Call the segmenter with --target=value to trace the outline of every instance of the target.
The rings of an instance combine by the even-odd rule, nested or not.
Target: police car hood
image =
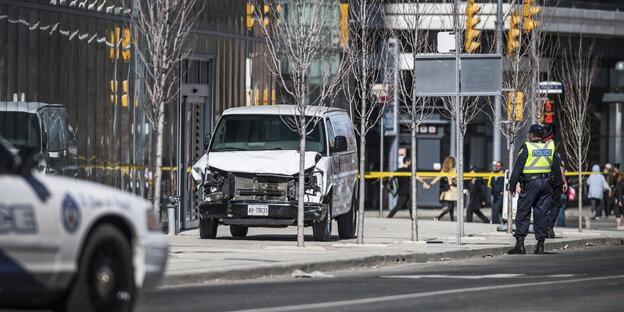
[[[208,167],[210,167],[229,172],[270,174],[291,175],[296,175],[299,171],[299,152],[294,150],[267,150],[263,151],[242,151],[220,152],[212,152],[208,154]],[[305,152],[305,168],[306,170],[314,166],[316,161],[317,152]]]

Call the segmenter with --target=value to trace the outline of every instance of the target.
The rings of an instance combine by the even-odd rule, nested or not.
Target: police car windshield
[[[271,150],[299,150],[299,137],[297,133],[289,128],[289,126],[283,121],[290,121],[293,117],[274,115],[227,115],[222,118],[216,129],[210,151],[214,152],[223,151],[248,151]],[[316,127],[312,121],[309,126],[311,131],[306,138],[306,151],[312,151],[321,153],[325,153],[325,136],[321,122],[317,122]]]
[[[40,128],[39,121],[36,114],[22,112],[0,111],[0,135],[4,137],[11,145],[23,151],[40,151],[40,137],[41,133]]]

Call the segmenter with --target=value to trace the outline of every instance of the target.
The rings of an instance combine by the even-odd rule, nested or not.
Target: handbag
[[[568,198],[568,200],[571,201],[575,200],[576,194],[576,193],[575,189],[571,186],[570,185],[567,192]]]

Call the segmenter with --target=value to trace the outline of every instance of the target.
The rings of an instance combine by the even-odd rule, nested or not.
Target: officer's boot
[[[516,237],[516,244],[514,248],[508,251],[508,254],[526,254],[526,251],[524,245],[524,237]]]
[[[534,254],[544,254],[544,240],[539,240],[535,249]]]
[[[551,229],[549,226],[548,231],[548,238],[555,238],[555,236],[556,236],[554,231],[552,227]]]

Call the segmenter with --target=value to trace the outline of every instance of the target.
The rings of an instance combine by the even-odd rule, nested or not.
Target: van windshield
[[[5,138],[8,142],[16,148],[23,151],[40,151],[40,137],[41,133],[38,118],[36,114],[24,112],[4,111],[0,111],[0,135]]]
[[[216,129],[210,151],[248,151],[271,150],[299,150],[299,137],[297,133],[289,128],[284,121],[291,117],[275,115],[228,115],[222,117]],[[325,153],[325,136],[321,122],[309,124],[311,133],[306,136],[306,151],[312,151],[321,153]]]

